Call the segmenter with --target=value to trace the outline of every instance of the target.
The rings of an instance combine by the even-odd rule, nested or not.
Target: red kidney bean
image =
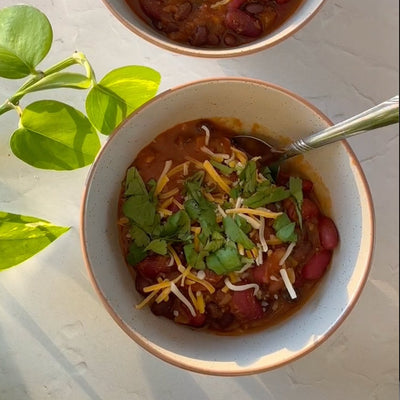
[[[331,260],[332,255],[332,251],[328,250],[323,250],[314,254],[302,269],[302,275],[305,279],[310,280],[315,280],[319,279],[324,275],[325,271]]]
[[[283,4],[288,2],[289,1],[291,0],[276,0],[276,3],[279,4]]]
[[[259,3],[250,3],[245,6],[245,10],[247,13],[254,14],[258,14],[264,11],[265,7],[263,4]]]
[[[231,0],[228,5],[228,9],[237,9],[241,7],[247,0]]]
[[[233,30],[235,33],[249,37],[256,37],[260,36],[262,32],[262,28],[261,24],[257,19],[250,15],[244,12],[239,9],[229,9],[225,17],[225,23],[228,28]]]
[[[199,46],[203,45],[207,43],[208,31],[206,27],[204,26],[198,26],[195,31],[193,36],[191,40],[191,44],[195,46]]]
[[[313,189],[313,182],[307,179],[303,179],[302,182],[302,189],[304,193],[310,193]]]
[[[320,242],[323,248],[329,250],[333,250],[338,244],[339,239],[339,235],[335,223],[328,217],[324,216],[319,219],[318,224],[318,228],[319,232]]]
[[[301,209],[303,219],[308,220],[306,219],[310,219],[314,217],[318,217],[320,213],[318,206],[311,200],[307,198],[303,199],[302,207],[302,211]]]

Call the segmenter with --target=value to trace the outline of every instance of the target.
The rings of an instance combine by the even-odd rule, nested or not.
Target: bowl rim
[[[252,366],[233,371],[228,368],[211,367],[207,368],[181,361],[168,354],[155,344],[132,331],[122,319],[117,314],[98,285],[85,244],[87,240],[85,230],[86,201],[97,164],[117,133],[122,129],[124,125],[145,107],[149,106],[154,102],[159,101],[173,92],[182,90],[189,87],[220,81],[225,82],[237,82],[257,84],[282,92],[298,101],[314,112],[329,125],[333,125],[332,121],[315,106],[299,95],[278,85],[258,79],[241,77],[215,77],[196,80],[173,87],[162,92],[141,106],[116,128],[98,154],[88,173],[83,190],[80,213],[80,241],[86,270],[92,285],[103,305],[114,320],[127,335],[149,353],[174,366],[193,372],[215,376],[241,376],[257,374],[273,370],[288,364],[306,355],[321,345],[338,329],[349,315],[357,303],[365,286],[371,269],[374,250],[375,236],[375,214],[371,192],[367,180],[360,163],[346,139],[339,141],[344,147],[360,179],[360,184],[366,195],[366,206],[369,213],[368,223],[371,228],[371,235],[367,238],[369,253],[366,259],[366,266],[361,280],[357,288],[354,292],[345,310],[329,329],[325,332],[307,348],[296,352],[285,360],[279,361],[272,365],[256,367]]]
[[[125,19],[113,8],[108,0],[101,0],[106,7],[116,19],[130,31],[146,41],[163,49],[175,53],[183,55],[204,58],[222,58],[237,57],[257,53],[272,47],[280,43],[296,33],[301,29],[317,14],[327,0],[316,0],[320,2],[311,13],[299,23],[289,29],[286,33],[282,33],[275,39],[265,43],[262,37],[256,42],[250,42],[247,44],[237,47],[217,49],[208,48],[192,47],[181,44],[157,37],[137,27],[130,23]],[[307,0],[303,0],[303,3],[298,6],[301,7]]]

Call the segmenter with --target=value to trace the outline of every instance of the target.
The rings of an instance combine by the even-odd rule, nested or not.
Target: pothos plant
[[[101,146],[99,134],[110,135],[117,126],[137,108],[156,95],[160,82],[160,74],[153,69],[143,66],[125,66],[111,71],[98,82],[91,65],[83,53],[76,51],[71,56],[44,70],[39,70],[38,66],[47,55],[52,45],[53,33],[49,19],[39,10],[26,4],[0,9],[0,78],[13,79],[25,79],[17,91],[0,103],[0,115],[14,111],[19,115],[18,128],[11,134],[10,147],[14,155],[32,167],[57,171],[77,169],[92,164]],[[66,232],[69,228],[55,225],[40,218],[12,213],[0,210],[0,270],[14,266],[29,258],[43,249]],[[52,100],[39,100],[23,106],[22,102],[29,93],[60,88],[88,90],[85,102],[86,115],[68,104]],[[74,67],[81,68],[83,72],[75,72]]]

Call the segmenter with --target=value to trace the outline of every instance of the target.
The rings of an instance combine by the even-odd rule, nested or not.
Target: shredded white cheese
[[[258,249],[259,249],[258,255],[256,259],[256,261],[255,259],[257,265],[261,265],[263,262],[263,253],[262,249],[260,245],[258,245]]]
[[[279,266],[285,265],[284,264],[285,262],[290,255],[294,248],[296,244],[296,242],[291,242],[282,258],[281,258],[279,262]]]
[[[259,290],[259,285],[254,283],[250,284],[238,285],[233,285],[229,279],[230,278],[225,278],[224,282],[227,287],[231,290],[236,291],[243,291],[249,289],[254,289],[254,296]]]
[[[260,223],[256,218],[248,216],[248,215],[242,213],[238,213],[238,215],[245,219],[253,228],[258,230],[260,227]]]
[[[252,263],[249,263],[245,264],[238,272],[237,270],[237,274],[241,275],[239,274],[241,274],[252,267],[253,265]]]
[[[232,0],[221,0],[211,5],[210,8],[214,8],[213,9],[229,3]]]
[[[223,218],[225,218],[227,215],[220,205],[218,203],[217,208],[218,212],[220,213]]]
[[[206,125],[202,125],[201,128],[202,129],[205,131],[205,145],[208,146],[210,137],[210,132],[207,126]]]
[[[174,282],[171,282],[171,292],[175,294],[186,306],[189,310],[193,317],[197,316],[196,315],[196,313],[192,305],[186,297],[181,293],[177,287]]]
[[[284,283],[291,298],[293,299],[297,298],[296,292],[295,291],[291,283],[287,273],[286,269],[283,268],[279,270],[282,277]]]
[[[262,217],[260,218],[259,237],[263,253],[268,251],[268,244],[266,243],[265,236],[265,221],[264,217]]]
[[[215,153],[205,146],[203,146],[199,149],[203,152],[208,155],[212,158],[216,160],[221,160],[228,159],[231,157],[227,154],[223,153]]]
[[[235,206],[235,208],[240,208],[243,202],[243,199],[239,196],[236,201]]]

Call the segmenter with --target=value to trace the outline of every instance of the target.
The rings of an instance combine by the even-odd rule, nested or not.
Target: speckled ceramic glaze
[[[310,20],[315,15],[322,5],[325,0],[305,0],[291,17],[287,19],[284,23],[271,33],[253,42],[234,48],[215,49],[203,48],[196,48],[188,45],[180,44],[170,40],[149,26],[130,9],[125,0],[102,0],[115,17],[130,30],[142,38],[162,48],[181,54],[199,57],[233,57],[253,53],[265,49],[274,45],[289,37],[296,32]]]
[[[298,138],[315,132],[331,124],[327,118],[305,100],[286,90],[264,82],[234,78],[224,78],[195,82],[164,92],[138,110],[114,133],[100,153],[89,174],[82,206],[81,238],[88,271],[94,287],[108,311],[127,334],[149,352],[174,365],[201,373],[219,375],[244,375],[270,370],[292,361],[314,349],[336,330],[354,306],[367,279],[372,256],[374,235],[373,208],[369,189],[359,163],[347,143],[343,141],[307,153],[304,158],[317,172],[329,193],[332,217],[335,221],[340,234],[340,244],[334,253],[332,264],[310,301],[289,319],[269,329],[241,336],[218,336],[177,325],[167,319],[154,316],[149,309],[136,310],[134,306],[140,301],[140,295],[136,293],[133,280],[124,262],[118,241],[117,220],[117,205],[120,187],[126,171],[140,149],[149,143],[155,136],[178,123],[199,118],[218,117],[235,117],[241,120],[244,129],[250,130],[256,126],[289,138]]]

